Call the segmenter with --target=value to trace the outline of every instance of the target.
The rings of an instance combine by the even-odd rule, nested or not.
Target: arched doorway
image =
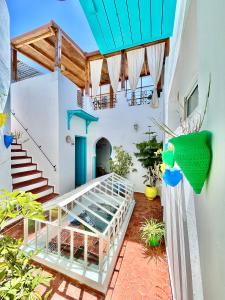
[[[112,148],[110,143],[107,139],[103,137],[97,141],[95,150],[96,152],[96,163],[95,167],[96,169],[95,171],[96,177],[99,177],[104,175],[110,173],[109,162],[111,156]]]

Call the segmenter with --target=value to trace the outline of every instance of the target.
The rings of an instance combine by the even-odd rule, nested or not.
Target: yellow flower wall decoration
[[[0,128],[5,125],[6,122],[8,118],[8,114],[4,113],[0,113]]]

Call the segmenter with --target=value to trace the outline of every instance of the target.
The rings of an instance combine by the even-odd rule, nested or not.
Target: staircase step
[[[20,173],[12,174],[12,178],[13,184],[14,184],[30,180],[42,177],[42,171],[36,170],[33,171],[21,172]]]
[[[38,199],[53,193],[54,191],[54,187],[52,186],[47,185],[45,186],[29,190],[28,192],[30,192],[34,194],[37,194],[38,196],[38,198],[36,199]]]
[[[11,154],[13,157],[18,156],[27,156],[27,151],[19,149],[11,149]]]
[[[28,156],[12,156],[11,159],[13,165],[17,164],[32,163],[32,157]]]
[[[52,193],[48,195],[40,198],[39,197],[38,202],[43,203],[47,202],[57,197],[59,194],[55,193]]]
[[[21,144],[13,143],[12,142],[12,146],[11,149],[14,150],[22,150],[22,145]]]
[[[35,170],[37,170],[37,164],[31,163],[26,163],[24,164],[12,164],[11,167],[12,168],[11,171],[12,174],[23,172]]]
[[[13,190],[24,191],[29,191],[29,190],[37,188],[48,185],[48,179],[46,178],[41,177],[39,178],[38,178],[22,182],[14,184],[13,185]]]

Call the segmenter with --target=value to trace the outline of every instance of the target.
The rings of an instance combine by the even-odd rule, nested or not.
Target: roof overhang
[[[122,53],[124,56],[124,67],[123,78],[128,79],[128,72],[126,56],[126,52],[135,49],[144,47],[163,42],[166,44],[165,51],[165,56],[168,56],[169,52],[169,38],[148,43],[143,43],[134,47],[120,51],[121,50],[108,54],[101,54],[100,51],[96,51],[88,53],[83,51],[54,21],[49,22],[49,23],[24,34],[12,39],[11,43],[14,54],[12,56],[14,63],[12,62],[13,74],[16,74],[16,64],[17,60],[16,53],[19,52],[44,67],[50,71],[54,72],[58,66],[64,76],[65,76],[82,89],[88,89],[90,86],[90,78],[89,61],[103,58],[103,62],[101,78],[101,85],[110,83],[106,59],[104,58]],[[150,74],[150,72],[147,61],[147,57],[145,57],[145,61],[141,72],[141,76],[146,76]],[[60,66],[57,60],[57,56],[60,51],[61,55]],[[59,43],[59,35],[61,38],[61,43]]]
[[[161,40],[171,37],[173,32],[176,4],[176,0],[117,0],[113,1],[91,0],[79,0],[82,6],[94,36],[99,47],[101,54],[106,54],[121,50],[130,48],[144,44]]]

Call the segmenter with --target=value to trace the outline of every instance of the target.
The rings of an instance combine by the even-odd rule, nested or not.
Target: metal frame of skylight
[[[31,249],[37,249],[39,244],[43,247],[42,251],[43,257],[35,259],[42,263],[46,263],[51,267],[55,268],[59,271],[64,272],[64,263],[61,265],[52,265],[47,261],[47,257],[58,257],[58,261],[65,260],[65,266],[68,261],[72,264],[77,264],[86,270],[91,270],[96,272],[96,266],[100,275],[104,269],[105,274],[110,271],[112,267],[111,263],[116,261],[115,253],[118,253],[118,240],[121,244],[120,236],[126,232],[120,233],[121,229],[127,226],[124,222],[129,219],[134,206],[132,185],[128,181],[113,173],[112,173],[94,180],[80,188],[77,189],[45,205],[44,206],[45,212],[49,212],[48,215],[49,220],[34,220],[35,224],[35,231],[29,240],[28,220],[25,218],[24,231],[24,245]],[[85,210],[87,210],[102,222],[105,222],[106,226],[103,232],[98,230],[78,216],[80,213],[73,212],[74,204]],[[88,251],[90,245],[89,238],[96,238],[96,242],[98,241],[96,261],[97,265],[90,265],[89,256],[92,250]],[[69,224],[63,224],[63,221],[70,215],[92,231],[89,231],[74,227]],[[95,212],[88,208],[87,202],[95,205],[112,216],[112,219],[103,221],[104,217],[100,216]],[[76,258],[75,254],[80,244],[76,245],[76,234],[83,236],[83,256]],[[121,187],[123,184],[126,188],[125,196],[121,196]],[[114,213],[100,204],[103,203],[116,210]],[[58,212],[56,216],[51,214]],[[86,278],[84,274],[82,278]]]

